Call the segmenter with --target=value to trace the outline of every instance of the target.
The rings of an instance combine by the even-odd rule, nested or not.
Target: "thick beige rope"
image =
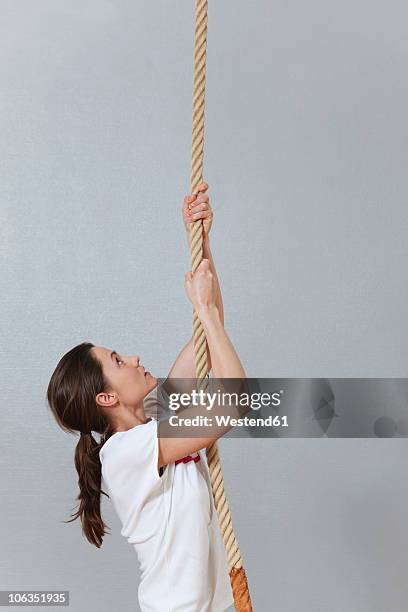
[[[215,506],[217,511],[220,528],[227,554],[230,577],[234,599],[235,607],[238,612],[252,612],[252,606],[241,554],[236,537],[234,533],[230,511],[224,488],[224,484],[217,443],[213,443],[207,450],[207,457]],[[206,48],[208,13],[208,0],[195,0],[195,38],[194,61],[194,79],[192,133],[192,158],[191,193],[198,193],[198,187],[203,180],[204,122],[206,63]],[[196,365],[196,375],[200,382],[200,388],[206,389],[208,370],[206,337],[201,323],[195,311],[193,311],[193,337]],[[191,267],[193,274],[203,258],[202,219],[190,224],[189,239],[191,258]]]

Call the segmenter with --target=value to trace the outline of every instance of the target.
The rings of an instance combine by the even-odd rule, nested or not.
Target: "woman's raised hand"
[[[208,310],[216,306],[217,289],[215,279],[210,267],[209,259],[202,259],[194,274],[190,271],[185,274],[185,289],[188,297],[198,314],[203,311]]]
[[[185,196],[182,209],[183,219],[186,229],[188,230],[190,224],[199,219],[203,219],[203,228],[204,236],[208,236],[212,224],[213,212],[209,200],[209,196],[205,193],[208,188],[208,183],[201,183],[198,188],[198,195],[194,194]]]

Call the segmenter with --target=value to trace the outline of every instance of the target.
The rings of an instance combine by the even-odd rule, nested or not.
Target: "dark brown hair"
[[[101,516],[101,493],[110,498],[101,488],[101,466],[99,452],[105,442],[114,432],[111,424],[96,402],[96,394],[111,390],[109,383],[104,375],[100,361],[90,352],[94,345],[89,342],[83,342],[70,350],[61,358],[51,377],[47,391],[47,401],[58,424],[65,432],[72,433],[76,431],[97,432],[102,435],[99,442],[91,435],[80,435],[75,451],[74,463],[79,476],[78,483],[80,491],[78,496],[79,506],[72,519],[63,522],[69,523],[80,517],[82,525],[82,531],[89,542],[100,548],[107,528]]]

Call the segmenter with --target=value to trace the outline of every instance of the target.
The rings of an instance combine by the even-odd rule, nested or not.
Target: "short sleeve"
[[[124,432],[117,432],[113,438],[108,439],[101,451],[102,475],[106,485],[113,504],[122,523],[121,534],[133,544],[143,541],[154,535],[162,518],[163,508],[163,482],[158,472],[158,453],[157,420],[152,420]]]

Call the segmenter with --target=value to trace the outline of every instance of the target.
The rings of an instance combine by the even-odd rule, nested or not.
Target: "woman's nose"
[[[132,356],[131,359],[132,359],[134,364],[138,367],[139,367],[140,361],[140,357],[136,355],[137,356]]]

